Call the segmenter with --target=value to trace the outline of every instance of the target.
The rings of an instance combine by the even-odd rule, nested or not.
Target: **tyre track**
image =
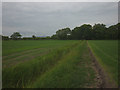
[[[88,42],[87,40],[87,44],[90,55],[92,59],[94,69],[95,69],[98,74],[97,77],[98,88],[117,88],[117,87],[114,83],[109,81],[110,79],[107,74],[108,73],[105,73],[104,69],[103,69],[97,60],[92,51],[88,43]]]

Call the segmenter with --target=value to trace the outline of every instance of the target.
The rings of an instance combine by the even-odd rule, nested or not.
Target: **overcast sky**
[[[56,2],[58,3],[53,2],[49,3],[50,2],[35,2],[37,3],[31,2],[3,2],[2,5],[2,31],[3,35],[9,35],[9,36],[14,32],[19,32],[24,36],[30,36],[34,35],[39,36],[50,36],[54,34],[57,30],[62,28],[69,27],[72,29],[77,26],[79,26],[83,24],[89,24],[93,25],[96,23],[103,23],[107,25],[108,26],[116,24],[118,21],[118,3],[116,2],[74,2]]]

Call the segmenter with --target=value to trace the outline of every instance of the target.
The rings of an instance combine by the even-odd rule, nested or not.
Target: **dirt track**
[[[96,76],[97,78],[96,77],[97,84],[97,88],[117,88],[117,87],[114,83],[109,81],[110,80],[107,74],[107,72],[106,74],[104,70],[98,62],[96,58],[92,52],[92,51],[89,46],[88,43],[87,41],[87,43],[88,48],[91,58],[92,58],[93,66],[93,67],[97,74]]]

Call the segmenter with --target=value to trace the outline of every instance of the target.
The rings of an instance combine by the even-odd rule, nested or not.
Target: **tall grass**
[[[77,46],[71,49],[71,51],[65,55],[65,56],[61,58],[63,60],[60,60],[58,64],[52,69],[47,72],[37,79],[37,81],[35,81],[33,85],[29,85],[28,87],[37,88],[79,88],[88,87],[95,82],[94,80],[95,76],[95,72],[94,71],[91,67],[91,58],[90,58],[86,43],[87,42],[82,42],[82,44],[80,44]],[[95,87],[94,85],[93,87]]]
[[[3,76],[3,88],[9,88],[7,87],[11,88],[10,87],[14,88],[21,87],[23,88],[27,86],[25,85],[28,85],[36,80],[39,75],[39,77],[44,73],[48,71],[46,70],[48,70],[53,67],[54,67],[55,63],[56,65],[58,61],[65,55],[69,52],[71,48],[77,45],[79,43],[73,43],[73,44],[62,47],[50,52],[49,54],[42,56],[39,57],[34,59],[35,60],[31,60],[31,61],[20,64],[18,64],[12,67],[8,68],[3,68],[3,72],[2,70]]]

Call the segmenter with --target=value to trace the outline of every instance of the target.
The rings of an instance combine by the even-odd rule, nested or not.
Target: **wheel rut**
[[[87,44],[90,55],[92,59],[93,67],[93,68],[96,72],[96,78],[97,84],[97,88],[117,88],[117,87],[114,83],[109,81],[110,79],[107,74],[101,66],[94,55],[91,49],[90,48],[89,43],[88,45],[88,41],[87,40]]]

